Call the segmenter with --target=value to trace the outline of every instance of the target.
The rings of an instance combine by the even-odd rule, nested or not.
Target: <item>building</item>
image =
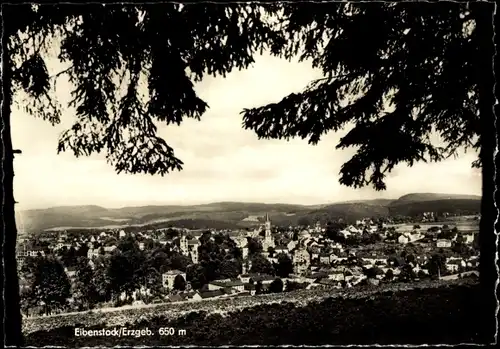
[[[251,269],[252,268],[252,264],[251,260],[245,259],[242,264],[242,275],[244,275],[248,273]]]
[[[199,250],[198,250],[200,245],[199,240],[195,238],[188,240],[188,256],[190,256],[194,264],[197,264],[199,261]]]
[[[36,257],[39,255],[43,256],[46,254],[45,253],[42,247],[29,244],[22,244],[16,251],[16,257],[18,260],[23,258],[26,257]]]
[[[435,212],[425,212],[423,213],[423,217],[422,221],[433,221],[435,220],[434,213]]]
[[[226,283],[231,281],[231,279],[227,278],[229,279],[221,279],[212,281],[207,284],[207,287],[209,291],[217,290],[226,287]]]
[[[90,261],[91,260],[98,257],[99,255],[99,249],[89,248],[89,250],[87,252],[87,257]]]
[[[276,255],[281,253],[288,254],[288,250],[289,251],[287,246],[276,246],[274,250]]]
[[[228,279],[230,280],[219,280],[213,281],[208,284],[208,288],[210,292],[211,291],[225,288],[229,288],[234,290],[238,292],[243,292],[245,287],[245,284],[240,280],[234,280]]]
[[[466,244],[470,244],[474,242],[474,234],[463,234],[464,241]]]
[[[263,284],[261,285],[270,285],[276,278],[273,276],[265,274],[250,274],[248,281],[241,279],[244,283],[248,282],[252,282],[255,284],[257,284],[259,282]]]
[[[346,229],[349,233],[354,234],[358,234],[362,233],[362,230],[361,230],[357,228],[352,225],[351,225],[346,228]]]
[[[338,269],[336,269],[329,272],[327,278],[331,280],[337,281],[341,281],[344,280],[344,270]]]
[[[232,238],[238,248],[242,248],[246,246],[247,242],[247,237],[245,236],[240,236],[241,232],[239,235],[233,238]]]
[[[247,246],[244,246],[242,249],[242,256],[243,260],[247,259],[249,254],[249,250]]]
[[[264,252],[265,251],[267,251],[269,247],[275,247],[275,244],[274,239],[271,232],[271,222],[267,213],[266,216],[266,220],[264,225],[265,229],[265,233],[264,240],[262,244]]]
[[[256,288],[255,284],[247,283],[245,284],[244,285],[244,290],[249,292],[251,296],[255,295],[256,293]]]
[[[194,294],[192,298],[192,300],[196,301],[200,301],[206,299],[216,299],[221,297],[225,295],[226,293],[221,289],[217,290],[209,291],[199,291]]]
[[[117,247],[116,245],[113,245],[109,246],[105,246],[103,249],[105,253],[110,253],[114,251]]]
[[[311,263],[311,256],[310,254],[304,247],[300,246],[294,251],[293,256],[294,273],[299,275],[307,271]]]
[[[171,270],[167,272],[162,274],[162,283],[163,287],[169,290],[173,289],[174,285],[175,278],[179,275],[181,275],[186,281],[186,273],[178,270]]]
[[[448,261],[445,266],[448,271],[453,272],[458,272],[459,269],[461,265],[461,261],[453,260],[449,261]]]
[[[287,247],[289,252],[290,251],[291,251],[297,246],[298,242],[299,241],[295,241],[291,240],[293,241],[288,242]]]
[[[450,240],[444,239],[439,239],[438,241],[437,239],[436,246],[439,248],[447,248],[451,247],[452,244]]]
[[[184,255],[188,255],[189,253],[188,240],[186,236],[184,234],[180,239],[180,249],[182,254]]]
[[[399,236],[397,242],[398,240],[398,243],[402,244],[406,244],[411,240],[404,234],[403,234]]]
[[[338,251],[340,252],[330,254],[330,263],[338,263],[344,261],[348,259],[348,254],[342,251]]]
[[[351,234],[352,236],[351,232],[346,229],[342,229],[344,230],[339,231],[339,235],[340,234],[345,238],[349,237]]]
[[[70,280],[74,280],[76,276],[76,267],[66,267],[64,268],[67,275]]]
[[[199,253],[198,248],[200,245],[199,240],[195,238],[191,239],[188,240],[186,236],[184,234],[180,239],[180,252],[184,255],[190,257],[194,264],[197,264],[199,260]]]

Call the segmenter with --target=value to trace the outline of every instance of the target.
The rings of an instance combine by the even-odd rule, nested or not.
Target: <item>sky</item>
[[[477,156],[473,151],[439,163],[419,163],[410,168],[404,164],[397,166],[387,179],[387,191],[378,192],[368,187],[359,190],[339,185],[339,172],[342,164],[354,154],[354,149],[336,150],[335,146],[346,131],[329,133],[315,146],[307,144],[307,140],[258,140],[254,132],[242,129],[242,109],[277,102],[290,93],[299,92],[312,80],[322,76],[307,63],[290,62],[265,54],[256,58],[256,62],[246,70],[232,72],[226,77],[209,77],[195,85],[196,92],[210,107],[199,121],[187,119],[179,126],[160,125],[158,132],[175,151],[176,156],[184,162],[184,170],[163,176],[117,174],[112,166],[106,162],[103,154],[76,159],[71,152],[57,154],[58,135],[71,126],[75,111],[64,107],[61,125],[52,126],[47,122],[33,117],[14,107],[12,113],[12,133],[14,149],[21,149],[23,153],[15,158],[14,194],[19,210],[71,205],[97,205],[110,208],[129,206],[176,204],[185,205],[225,201],[304,204],[309,205],[351,200],[386,198],[397,198],[408,193],[421,192],[468,194],[481,194],[481,173],[470,166]],[[69,93],[73,88],[65,78],[59,78],[56,88],[58,100],[65,106],[69,100]],[[47,61],[51,75],[65,68],[56,59]]]

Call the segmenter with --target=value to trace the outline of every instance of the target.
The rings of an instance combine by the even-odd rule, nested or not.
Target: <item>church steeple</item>
[[[271,246],[274,247],[274,240],[272,236],[271,229],[271,221],[270,221],[268,213],[266,213],[266,220],[264,225],[265,229],[265,233],[264,244],[265,250],[267,250],[267,248]]]

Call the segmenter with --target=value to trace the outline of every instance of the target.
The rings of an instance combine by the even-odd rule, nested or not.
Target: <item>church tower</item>
[[[189,252],[188,247],[188,243],[187,238],[184,234],[180,239],[180,247],[182,254],[186,255]]]
[[[266,238],[271,235],[271,223],[269,217],[270,216],[266,213],[265,230],[265,234]]]
[[[266,251],[268,247],[275,247],[274,240],[271,233],[271,222],[269,218],[269,216],[266,212],[265,230],[264,247],[264,251]]]
[[[315,232],[317,233],[321,233],[322,230],[320,221],[317,221],[315,225]]]

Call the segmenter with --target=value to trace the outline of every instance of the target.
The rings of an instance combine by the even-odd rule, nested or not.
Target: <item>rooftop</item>
[[[183,297],[177,294],[173,294],[175,295],[169,295],[168,297],[169,301],[174,302],[178,302],[183,300]]]
[[[318,280],[317,283],[325,285],[338,285],[339,281],[333,280],[326,278],[325,278]]]
[[[240,280],[232,280],[230,281],[213,281],[208,284],[210,284],[223,287],[230,287],[241,286],[245,284]]]
[[[203,298],[210,298],[224,295],[226,293],[222,290],[214,290],[212,291],[203,291],[199,292],[199,295]]]
[[[184,274],[184,272],[177,270],[170,270],[166,272],[163,274],[166,275],[164,274],[168,275],[173,275]]]
[[[262,281],[266,281],[273,280],[276,278],[270,275],[268,275],[262,274],[264,275],[259,275],[251,276],[252,280],[255,282]]]

